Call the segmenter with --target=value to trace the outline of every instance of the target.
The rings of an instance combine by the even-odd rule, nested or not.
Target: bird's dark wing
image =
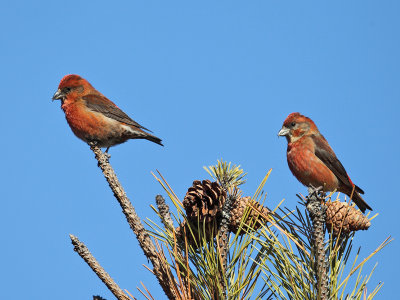
[[[315,135],[310,135],[315,144],[315,154],[334,174],[342,184],[352,190],[354,185],[349,178],[347,173],[345,169],[341,163],[338,159],[326,140],[322,135],[317,136]],[[356,192],[364,193],[361,188],[355,185]]]
[[[110,118],[129,125],[152,132],[150,130],[142,126],[133,120],[125,113],[115,105],[115,104],[105,97],[101,95],[91,94],[82,97],[86,102],[87,107],[93,111],[101,113]]]

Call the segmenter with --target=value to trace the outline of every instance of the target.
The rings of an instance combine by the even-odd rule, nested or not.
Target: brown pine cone
[[[183,201],[183,205],[186,211],[187,217],[193,221],[198,221],[203,222],[203,220],[207,223],[213,220],[217,214],[221,211],[223,205],[226,198],[226,193],[218,183],[207,180],[200,181],[196,180],[197,181],[193,181],[193,185],[188,190],[185,196]]]
[[[263,216],[264,215],[268,215],[270,211],[265,207],[254,201],[252,201],[251,197],[247,196],[248,197],[243,197],[239,199],[233,204],[231,217],[230,228],[230,232],[236,233],[239,228],[243,216],[246,211],[248,205],[252,204],[257,210],[252,208],[248,211],[248,215],[245,221],[245,224],[252,227],[255,231],[256,230],[261,227],[261,222],[265,223],[266,221]],[[246,231],[246,226],[244,225],[241,230],[241,234],[244,234]],[[262,212],[261,216],[258,211]]]
[[[229,227],[229,231],[236,234],[240,226],[243,216],[246,212],[246,209],[251,203],[254,208],[250,208],[247,212],[247,217],[239,234],[244,234],[247,229],[246,225],[251,227],[254,231],[260,228],[262,223],[266,223],[267,221],[264,217],[271,213],[269,209],[252,200],[251,197],[241,197],[235,202],[233,204],[231,212],[231,219]],[[212,222],[206,222],[206,224],[201,223],[200,229],[197,224],[197,215],[193,215],[191,227],[193,234],[191,232],[186,221],[182,222],[176,229],[176,235],[179,242],[183,244],[185,237],[185,232],[187,243],[196,249],[202,244],[202,239],[204,239],[204,234],[206,235],[205,239],[209,242],[215,238],[218,232],[217,233],[216,223]],[[184,203],[191,203],[195,202],[187,196],[193,191],[190,188],[185,198]],[[196,181],[192,184],[196,187],[202,184],[200,181]],[[222,210],[222,204],[213,216],[213,217]],[[204,220],[211,218],[209,214]],[[259,210],[263,214],[259,215]],[[210,184],[209,180],[206,184]],[[192,197],[196,199],[198,198]]]
[[[345,202],[336,201],[330,202],[330,201],[325,203],[327,208],[326,213],[326,225],[329,232],[333,232],[334,235],[338,235],[341,229],[341,234],[346,234],[355,231],[362,230],[366,230],[371,226],[370,222],[366,216],[359,210]]]

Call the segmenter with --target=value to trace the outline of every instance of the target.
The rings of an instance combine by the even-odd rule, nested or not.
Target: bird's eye
[[[64,88],[65,93],[67,93],[71,91],[71,88],[69,87],[65,87],[67,88]]]
[[[294,122],[292,122],[291,125],[293,127],[297,124]]]

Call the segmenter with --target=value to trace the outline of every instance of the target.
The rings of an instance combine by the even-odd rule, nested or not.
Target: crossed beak
[[[287,136],[289,134],[290,130],[290,129],[284,126],[283,126],[278,133],[278,137],[281,136]]]
[[[62,100],[65,96],[65,95],[59,88],[55,93],[52,98],[52,101],[57,100]]]

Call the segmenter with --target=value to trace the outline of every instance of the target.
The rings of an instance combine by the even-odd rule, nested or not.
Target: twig
[[[89,146],[94,153],[103,174],[120,205],[129,225],[135,234],[138,241],[145,255],[151,262],[153,266],[153,271],[165,293],[169,299],[176,299],[176,295],[171,289],[168,283],[168,277],[158,257],[156,249],[150,237],[144,227],[132,204],[128,198],[113,169],[108,161],[109,157],[101,151],[101,149],[93,143],[90,143]]]
[[[326,257],[324,241],[325,234],[324,233],[324,225],[326,217],[326,207],[320,204],[322,199],[317,195],[320,189],[316,189],[310,188],[308,198],[307,196],[308,201],[306,205],[308,211],[313,225],[313,241],[312,245],[315,259],[315,272],[317,281],[318,295],[318,299],[325,300],[329,299],[329,291],[328,278],[327,274],[328,270],[326,261]]]
[[[219,278],[223,291],[224,299],[227,294],[227,287],[225,281],[227,265],[228,248],[229,238],[229,225],[231,221],[232,209],[233,204],[237,199],[237,191],[235,188],[232,193],[227,193],[228,195],[224,203],[222,210],[222,216],[218,224],[219,231],[218,238],[218,243],[217,243],[219,250],[221,262],[221,270]],[[229,190],[224,185],[223,187],[225,191]],[[219,299],[217,295],[217,299]]]
[[[113,294],[114,294],[117,299],[122,300],[131,300],[113,280],[108,273],[107,273],[93,256],[85,245],[81,242],[79,240],[76,236],[70,234],[70,237],[75,250],[82,258],[96,274]]]
[[[231,213],[233,204],[236,200],[236,195],[235,193],[233,194],[229,194],[225,201],[224,205],[222,209],[222,217],[219,224],[219,237],[218,235],[220,249],[220,253],[222,258],[223,266],[223,271],[227,270],[226,269],[227,258],[227,254],[229,238],[229,226],[231,218]]]
[[[173,229],[174,227],[172,218],[170,212],[169,207],[166,203],[165,200],[162,195],[157,195],[156,198],[156,203],[158,210],[160,214],[161,220],[166,228],[167,229]]]

